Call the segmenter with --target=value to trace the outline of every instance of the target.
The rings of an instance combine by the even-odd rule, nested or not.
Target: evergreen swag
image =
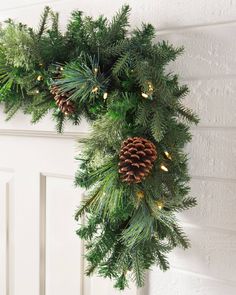
[[[190,208],[196,204],[195,198],[189,196],[187,157],[182,148],[191,140],[189,125],[198,122],[198,117],[190,110],[183,106],[182,100],[188,92],[188,87],[179,85],[177,76],[165,72],[165,66],[183,52],[183,48],[175,48],[164,41],[153,43],[155,31],[151,24],[143,24],[141,29],[136,29],[128,33],[129,6],[123,6],[110,23],[103,15],[95,20],[79,11],[73,12],[65,34],[58,29],[58,14],[46,7],[42,16],[39,29],[35,30],[23,24],[9,20],[0,29],[0,100],[4,105],[8,120],[21,108],[26,114],[31,114],[33,123],[38,121],[51,110],[59,132],[62,132],[64,121],[69,120],[78,125],[82,116],[93,122],[90,137],[84,140],[84,147],[75,181],[76,185],[86,188],[88,196],[76,213],[76,221],[84,214],[87,222],[78,229],[77,234],[86,241],[88,267],[86,273],[90,275],[96,271],[99,275],[115,279],[115,288],[124,289],[128,284],[128,278],[134,280],[139,287],[143,285],[145,271],[155,264],[162,270],[167,270],[169,266],[166,255],[175,247],[179,246],[185,249],[189,247],[189,241],[177,221],[175,213]],[[142,163],[147,166],[148,177],[139,171],[140,178],[135,179],[135,170]],[[144,156],[151,154],[148,148],[152,148],[152,163]],[[125,179],[138,181],[126,182],[120,173],[125,173]],[[125,170],[125,163],[129,163],[129,169]],[[124,144],[129,144],[126,150]]]

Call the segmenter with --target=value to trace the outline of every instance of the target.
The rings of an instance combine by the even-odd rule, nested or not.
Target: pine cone
[[[129,138],[123,142],[119,156],[120,160],[119,165],[119,172],[122,176],[122,181],[129,183],[129,184],[134,183],[139,183],[147,177],[150,173],[152,169],[154,161],[157,159],[157,153],[155,145],[150,141],[141,137],[132,137],[134,138]]]
[[[65,115],[73,114],[75,111],[75,106],[73,102],[69,100],[68,101],[69,95],[68,93],[62,93],[57,85],[53,85],[50,91],[52,95],[53,95],[56,102],[56,103],[61,110]]]

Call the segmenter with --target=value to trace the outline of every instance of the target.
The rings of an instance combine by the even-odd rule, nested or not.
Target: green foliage
[[[120,56],[114,65],[112,70],[112,74],[115,76],[118,76],[122,74],[129,68],[130,62],[130,56],[128,52],[124,53],[121,57]]]
[[[20,68],[25,68],[28,70],[33,67],[35,62],[37,58],[35,50],[35,43],[27,26],[20,24],[15,24],[13,21],[9,20],[6,27],[1,33],[1,48],[4,53],[5,57],[7,63],[17,68],[22,67]]]
[[[89,57],[87,62],[86,57],[81,57],[77,60],[65,66],[61,78],[57,80],[55,84],[59,86],[62,91],[70,93],[70,99],[75,101],[79,100],[82,104],[89,101],[90,102],[95,100],[99,95],[103,95],[106,89],[107,81],[100,71],[98,63],[94,60]],[[89,66],[87,63],[89,62]]]
[[[80,165],[75,178],[75,184],[85,188],[87,195],[75,215],[77,221],[84,215],[85,223],[78,228],[77,233],[86,243],[86,258],[88,262],[86,273],[90,275],[96,272],[101,276],[113,279],[115,287],[122,290],[128,286],[131,279],[140,287],[144,284],[145,272],[156,264],[164,271],[169,268],[167,256],[172,249],[178,246],[185,249],[190,246],[189,241],[179,224],[175,213],[196,206],[196,199],[189,196],[187,156],[183,150],[184,146],[191,140],[190,125],[198,123],[199,119],[195,113],[184,106],[183,99],[188,93],[187,85],[179,85],[178,76],[166,72],[166,65],[173,61],[183,52],[183,48],[176,48],[165,41],[155,42],[155,28],[149,24],[143,24],[140,29],[135,29],[128,35],[130,7],[125,4],[110,22],[106,17],[101,16],[96,19],[86,16],[80,11],[73,11],[65,34],[59,30],[58,15],[47,6],[44,11],[37,30],[10,20],[0,29],[0,102],[4,104],[8,120],[20,109],[27,114],[31,114],[33,124],[51,111],[58,132],[62,132],[66,121],[70,121],[77,126],[83,116],[91,122],[92,130],[89,136],[83,142],[83,151],[78,157]],[[157,149],[158,157],[154,164],[151,174],[141,183],[129,185],[121,181],[118,169],[119,155],[122,142],[133,135],[143,137],[153,142]],[[67,115],[56,101],[60,95],[74,105],[74,112]],[[56,98],[50,91],[52,85],[59,90]],[[143,192],[143,198],[138,197],[138,192]],[[160,169],[163,164],[168,171]]]

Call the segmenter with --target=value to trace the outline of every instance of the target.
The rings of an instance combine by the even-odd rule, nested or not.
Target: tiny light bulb
[[[136,197],[140,200],[144,198],[144,192],[143,191],[139,191],[136,193]]]
[[[152,92],[154,91],[154,88],[153,87],[149,85],[149,91]]]
[[[106,100],[108,96],[108,93],[106,91],[103,96],[104,100]]]
[[[153,89],[153,86],[151,82],[148,82],[148,87],[152,89]]]
[[[168,172],[168,168],[163,164],[162,163],[160,167],[161,169],[162,170],[166,172]]]
[[[96,86],[92,89],[92,93],[96,93],[99,89],[98,86]]]
[[[43,79],[44,78],[40,75],[37,77],[37,81],[42,81]]]
[[[143,92],[142,94],[141,94],[143,98],[148,98],[148,94],[147,94]]]
[[[159,201],[161,200],[157,201],[156,200],[156,204],[158,208],[159,209],[161,209],[159,210],[163,209],[164,205],[163,201]]]
[[[172,159],[172,158],[169,152],[167,151],[164,152],[164,153],[166,157],[170,160]]]
[[[148,92],[152,93],[154,90],[152,82],[148,81],[147,80],[148,88]]]
[[[159,238],[158,234],[154,232],[152,235],[152,237],[156,238],[157,240]]]
[[[60,67],[60,70],[63,71],[65,69],[62,67]]]
[[[35,93],[38,94],[39,92],[38,88],[36,91],[35,89]]]
[[[94,68],[94,72],[97,73],[98,72],[98,68]]]

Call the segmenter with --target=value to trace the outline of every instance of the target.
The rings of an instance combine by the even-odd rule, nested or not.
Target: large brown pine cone
[[[154,161],[157,159],[157,153],[155,145],[150,141],[144,138],[140,137],[130,137],[123,142],[119,156],[120,160],[119,165],[119,172],[121,175],[123,181],[129,183],[129,184],[134,183],[139,183],[145,179],[150,173],[152,169]]]
[[[50,90],[51,94],[53,95],[56,102],[56,103],[61,110],[65,115],[73,114],[75,111],[75,106],[73,102],[69,100],[68,101],[69,95],[68,93],[62,93],[57,85],[53,85]]]

